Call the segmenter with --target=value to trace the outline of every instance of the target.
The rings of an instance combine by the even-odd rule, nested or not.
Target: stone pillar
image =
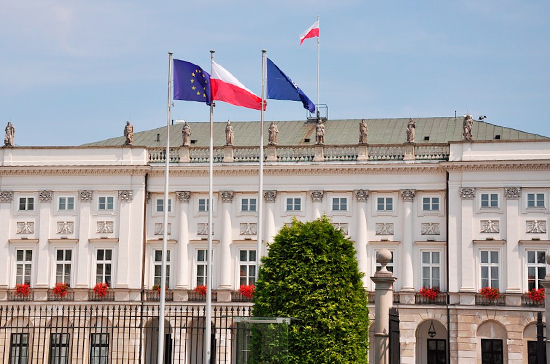
[[[119,239],[118,248],[118,254],[116,281],[112,282],[117,289],[116,296],[123,298],[120,289],[129,289],[130,270],[131,250],[130,244],[134,243],[131,238],[131,228],[122,228],[132,226],[131,203],[133,199],[133,191],[129,190],[118,191],[119,209],[119,224],[118,235]]]
[[[226,145],[224,148],[223,164],[224,163],[230,163],[234,162],[234,149],[232,145]]]
[[[177,191],[176,196],[179,202],[179,209],[180,213],[179,226],[178,253],[178,268],[176,271],[176,289],[185,290],[189,290],[189,260],[188,255],[189,233],[189,220],[188,222],[189,211],[190,191]]]
[[[190,161],[190,147],[188,146],[183,146],[179,148],[179,162],[182,163],[189,163]]]
[[[359,270],[364,273],[368,272],[368,260],[366,247],[368,243],[367,213],[367,201],[369,194],[369,190],[356,190],[355,194],[358,206],[358,213],[356,223],[357,228],[356,235],[355,247],[357,254],[357,258]],[[363,287],[367,288],[367,277],[366,274],[363,278]]]
[[[472,227],[473,223],[474,203],[475,200],[476,188],[464,187],[460,189],[460,196],[462,201],[461,214],[461,224],[459,228],[461,229],[462,237],[461,241],[456,242],[460,245],[461,259],[462,262],[471,262],[474,256],[473,237]],[[460,290],[460,303],[464,305],[474,305],[476,292],[474,279],[475,275],[475,269],[462,269],[461,285]]]
[[[393,293],[392,286],[396,279],[391,272],[387,270],[386,265],[391,260],[392,256],[391,252],[387,249],[382,249],[376,253],[377,260],[381,265],[381,269],[377,272],[371,278],[375,285],[375,318],[374,341],[373,345],[374,353],[374,364],[389,364],[389,311],[393,304]]]
[[[0,231],[0,249],[5,252],[9,252],[9,246],[10,230],[11,224],[6,223],[10,221],[10,217],[11,209],[13,198],[13,191],[0,191],[0,221],[2,221],[4,226]],[[4,263],[2,266],[4,268],[0,268],[0,289],[8,289],[10,284],[9,279],[9,265]],[[0,293],[0,299],[5,299],[5,292]],[[8,259],[5,256],[4,259]]]
[[[264,242],[272,242],[273,238],[276,234],[275,213],[275,204],[277,196],[277,190],[268,190],[264,192],[265,209],[266,213],[264,219],[265,223]],[[261,256],[265,255],[266,252],[256,252]]]
[[[76,284],[75,288],[84,290],[81,295],[75,291],[75,300],[77,300],[76,294],[87,297],[87,289],[90,288],[90,268],[91,270],[90,263],[91,263],[90,256],[91,252],[89,246],[90,230],[91,208],[91,204],[93,197],[93,191],[85,190],[79,191],[80,207],[78,234],[79,243],[77,245],[78,254],[77,255],[78,264],[76,265],[77,269]]]
[[[36,271],[40,273],[36,275],[35,294],[35,300],[47,300],[47,291],[43,292],[39,292],[40,289],[49,289],[49,274],[43,274],[50,271],[48,268],[50,260],[50,255],[48,249],[48,239],[50,236],[50,216],[52,196],[53,195],[52,191],[43,190],[39,192],[39,198],[40,202],[38,226],[38,247],[36,263],[37,261]],[[37,297],[37,293],[40,293],[39,297]]]
[[[541,281],[541,285],[545,288],[545,292],[549,292],[545,295],[545,312],[546,334],[546,354],[547,358],[550,358],[550,336],[549,334],[550,330],[549,326],[550,320],[550,293],[550,278],[550,273],[548,270],[544,280]],[[550,252],[546,256],[546,261],[547,265],[550,265]]]
[[[266,149],[266,161],[269,162],[276,162],[277,160],[277,150],[275,145],[268,145],[268,147]]]
[[[321,217],[322,205],[324,193],[324,191],[320,190],[311,190],[310,193],[312,199],[313,213],[313,219],[317,219]]]
[[[221,283],[219,287],[220,290],[231,290],[232,285],[231,262],[232,227],[231,212],[232,203],[234,195],[233,191],[221,191],[222,203],[222,225],[220,261],[221,263]],[[220,297],[218,293],[218,301],[220,301]]]
[[[315,145],[315,153],[314,157],[313,162],[323,162],[324,160],[324,148],[322,144],[317,144],[319,145]]]
[[[400,191],[404,201],[403,228],[402,240],[403,244],[403,280],[401,292],[412,292],[412,296],[405,294],[400,296],[407,299],[407,302],[401,302],[404,303],[414,303],[414,287],[413,252],[414,234],[413,223],[414,217],[412,212],[413,210],[413,204],[415,196],[415,190],[407,189]],[[408,302],[412,299],[412,302]]]
[[[520,220],[519,217],[520,204],[521,188],[517,187],[506,187],[504,194],[506,201],[506,221],[501,221],[499,225],[499,229],[506,229],[506,240],[509,242],[519,242],[519,230],[518,225]],[[517,244],[510,244],[505,244],[506,250],[507,271],[506,284],[506,293],[512,293],[521,294],[521,261]],[[521,302],[520,297],[508,296],[506,298],[517,298],[517,301],[515,305],[520,306]]]

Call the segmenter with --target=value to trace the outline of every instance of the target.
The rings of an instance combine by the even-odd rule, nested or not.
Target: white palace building
[[[232,317],[249,315],[250,300],[238,291],[241,285],[255,284],[257,239],[261,238],[265,247],[285,224],[326,216],[355,243],[360,270],[364,272],[364,287],[369,293],[375,290],[370,278],[376,271],[375,253],[385,247],[394,254],[388,268],[394,272],[394,306],[399,310],[400,354],[402,363],[531,363],[535,354],[537,312],[544,312],[544,302],[527,293],[539,287],[548,270],[545,259],[550,247],[548,228],[550,189],[550,138],[461,117],[366,120],[368,134],[360,134],[360,120],[324,120],[324,140],[318,138],[315,121],[277,121],[278,134],[270,137],[266,122],[262,235],[258,237],[259,122],[233,122],[233,142],[226,143],[226,123],[214,124],[214,200],[208,204],[209,168],[209,123],[189,123],[192,135],[182,147],[182,122],[171,125],[169,200],[164,201],[164,182],[166,127],[135,133],[129,141],[123,136],[75,147],[19,147],[8,140],[0,155],[0,363],[156,363],[158,293],[153,286],[160,284],[164,208],[169,210],[166,335],[168,363],[193,363],[201,361],[204,323],[204,296],[193,289],[205,283],[207,258],[208,210],[212,209],[214,336],[214,363],[237,363],[236,335]],[[479,293],[485,286],[499,289],[496,299]],[[68,283],[67,295],[54,293],[56,283]],[[419,293],[423,287],[440,289],[430,298]],[[108,283],[107,293],[93,291],[97,283]],[[369,296],[371,317],[374,321],[373,294]]]

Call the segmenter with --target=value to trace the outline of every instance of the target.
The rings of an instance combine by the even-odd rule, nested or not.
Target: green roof
[[[415,143],[445,143],[462,140],[462,117],[435,117],[431,118],[415,118],[416,130]],[[406,142],[406,129],[409,118],[394,118],[392,119],[365,119],[368,126],[368,144],[401,144]],[[472,132],[474,141],[480,141],[499,140],[503,141],[526,140],[546,140],[550,138],[488,123],[481,121],[474,121]],[[278,145],[315,145],[315,122],[295,121],[277,121],[278,132]],[[359,124],[362,119],[347,119],[345,120],[328,120],[324,122],[325,128],[325,145],[353,145],[359,142]],[[258,145],[259,133],[259,121],[240,122],[236,121],[231,121],[234,131],[234,146],[251,146]],[[163,147],[166,143],[166,126],[155,129],[134,133],[134,146],[149,147]],[[190,122],[192,146],[209,147],[209,122]],[[182,134],[183,123],[177,123],[170,126],[170,145],[175,147],[182,144]],[[225,146],[225,130],[226,122],[215,122],[214,127],[214,146]],[[86,144],[84,146],[122,146],[125,142],[125,137],[122,136]],[[264,142],[267,146],[268,130],[270,122],[265,121],[264,126]]]

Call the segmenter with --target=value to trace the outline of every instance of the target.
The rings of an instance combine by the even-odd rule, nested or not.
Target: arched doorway
[[[416,333],[416,363],[439,364],[447,364],[448,353],[447,328],[441,323],[439,321],[430,319],[422,322],[417,328]]]
[[[145,326],[145,364],[156,364],[158,355],[158,342],[159,326],[159,322],[158,318],[154,318],[149,320]],[[164,363],[172,363],[172,351],[173,345],[171,331],[171,327],[169,321],[165,319],[164,332],[165,337],[164,346],[165,347],[164,354]]]
[[[500,364],[507,363],[508,359],[507,340],[507,332],[505,327],[498,322],[490,320],[479,325],[477,332],[477,352],[482,364]]]

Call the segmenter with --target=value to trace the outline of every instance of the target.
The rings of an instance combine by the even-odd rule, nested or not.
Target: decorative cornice
[[[475,194],[476,190],[475,188],[471,188],[467,187],[469,188],[461,188],[460,191],[460,195],[461,199],[471,200],[475,198]]]
[[[401,194],[405,202],[413,202],[415,197],[416,190],[412,189],[403,189],[405,190],[401,190]]]
[[[324,191],[320,190],[311,190],[310,193],[312,200],[312,202],[321,202],[323,201]]]
[[[264,196],[265,202],[270,203],[274,203],[276,200],[277,194],[277,190],[267,190],[265,191],[264,192]]]
[[[504,195],[506,199],[513,200],[518,200],[521,196],[521,188],[519,187],[505,187],[504,190]]]
[[[79,191],[79,197],[80,201],[87,202],[91,202],[91,201],[93,197],[93,191],[89,190],[83,190]]]
[[[460,162],[443,162],[439,164],[439,166],[450,172],[471,171],[546,171],[550,170],[550,161],[546,160],[525,160],[521,161],[518,160],[514,161],[482,161]]]
[[[118,192],[118,196],[121,201],[126,202],[131,202],[133,199],[133,191],[131,190],[121,190],[119,191]]]
[[[39,198],[41,202],[51,202],[53,194],[53,192],[48,190],[44,190],[39,192]]]
[[[13,200],[13,192],[11,191],[0,191],[0,203],[11,203]]]
[[[189,191],[176,191],[176,196],[179,202],[188,203],[190,202],[191,192]]]
[[[357,199],[358,202],[367,202],[369,195],[369,190],[365,190],[361,189],[355,191],[355,195]]]
[[[232,191],[221,191],[220,193],[222,198],[222,202],[225,203],[232,203],[234,196],[234,192]]]
[[[145,175],[151,170],[151,166],[124,166],[110,165],[108,166],[102,165],[96,166],[75,166],[73,167],[67,166],[3,166],[0,170],[0,176],[4,175],[11,176],[27,176],[31,175],[35,176],[50,175],[133,175]]]

